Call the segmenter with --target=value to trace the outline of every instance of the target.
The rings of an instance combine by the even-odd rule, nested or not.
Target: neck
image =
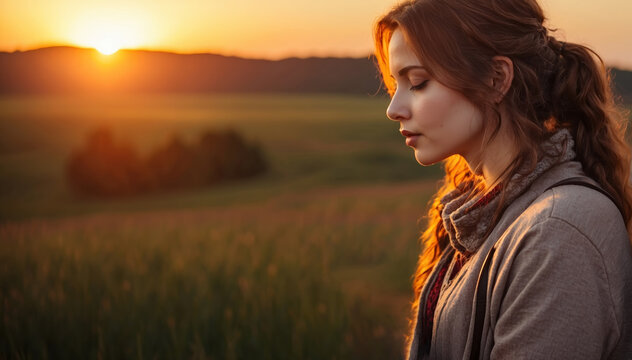
[[[505,146],[500,146],[495,149],[491,149],[489,145],[485,155],[482,161],[482,173],[487,189],[491,189],[499,183],[506,169],[510,166],[514,159],[513,152],[507,151],[509,149]]]
[[[505,171],[509,167],[516,157],[517,149],[516,142],[504,126],[505,121],[501,121],[501,127],[495,137],[487,144],[481,144],[480,149],[475,155],[465,156],[471,170],[478,175],[482,176],[487,190],[491,189],[501,181]]]

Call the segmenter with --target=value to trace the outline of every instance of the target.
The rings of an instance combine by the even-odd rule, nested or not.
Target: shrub
[[[226,181],[256,176],[266,170],[267,166],[260,147],[248,144],[239,134],[232,130],[216,131],[205,131],[197,142],[191,145],[185,143],[178,135],[174,135],[163,145],[150,152],[146,159],[141,159],[134,148],[126,142],[116,142],[111,131],[105,128],[99,128],[89,135],[83,147],[74,151],[67,164],[66,173],[71,188],[80,194],[103,197],[114,196],[127,196],[150,191],[159,191],[206,186]]]
[[[118,143],[114,141],[111,131],[105,128],[100,128],[89,135],[83,148],[74,151],[71,156],[67,165],[66,174],[71,187],[79,193],[100,196],[115,196],[135,194],[142,190],[146,177],[143,170],[143,164],[136,151],[131,145],[123,142]]]

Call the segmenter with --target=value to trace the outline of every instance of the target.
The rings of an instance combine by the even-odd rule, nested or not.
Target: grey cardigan
[[[486,312],[483,329],[480,355],[482,359],[632,359],[632,249],[623,219],[616,206],[600,192],[583,186],[567,185],[544,191],[550,186],[566,178],[584,176],[580,162],[565,161],[547,169],[534,180],[527,189],[513,200],[487,238],[453,279],[449,280],[453,265],[449,265],[435,311],[431,348],[419,350],[422,310],[417,314],[412,341],[408,350],[408,359],[469,359],[472,346],[476,283],[485,257],[493,245],[497,246],[491,262],[487,292]],[[454,247],[450,247],[443,254],[422,290],[419,309],[424,309],[429,290],[441,267],[453,259]]]

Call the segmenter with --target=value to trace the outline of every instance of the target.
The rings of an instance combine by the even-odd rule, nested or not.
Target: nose
[[[395,121],[402,121],[407,119],[411,117],[410,110],[403,100],[402,96],[398,96],[398,92],[396,91],[392,98],[390,103],[386,111],[386,114],[389,119]]]

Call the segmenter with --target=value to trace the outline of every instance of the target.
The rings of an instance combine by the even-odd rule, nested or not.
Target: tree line
[[[233,130],[206,130],[194,143],[187,143],[177,135],[173,135],[168,141],[154,149],[145,157],[141,157],[136,149],[130,142],[115,139],[110,128],[99,128],[88,135],[83,146],[72,151],[66,166],[66,178],[72,190],[81,195],[104,197],[127,196],[145,193],[202,187],[232,180],[253,177],[266,171],[267,164],[260,146],[246,142],[242,136]]]

